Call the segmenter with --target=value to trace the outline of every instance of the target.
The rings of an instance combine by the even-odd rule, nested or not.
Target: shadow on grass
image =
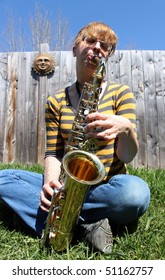
[[[0,225],[7,229],[7,230],[12,231],[19,232],[22,234],[30,236],[28,237],[33,237],[33,238],[37,237],[36,233],[29,228],[16,213],[2,202],[0,200],[0,221],[1,221]]]

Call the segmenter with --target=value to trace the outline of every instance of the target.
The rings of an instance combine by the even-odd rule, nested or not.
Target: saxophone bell
[[[69,152],[64,156],[63,161],[63,166],[65,171],[67,175],[78,182],[82,184],[93,185],[97,184],[101,181],[102,181],[105,175],[105,170],[104,166],[97,156],[88,152],[81,150],[74,150]]]
[[[80,150],[74,150],[69,152],[64,156],[63,161],[63,166],[66,176],[63,189],[65,194],[62,196],[62,200],[59,199],[57,204],[59,208],[58,213],[58,218],[54,216],[54,221],[51,222],[52,226],[49,230],[49,242],[52,247],[55,251],[62,251],[66,249],[67,245],[71,243],[73,236],[74,228],[77,223],[82,206],[89,186],[97,184],[102,181],[105,175],[105,170],[104,166],[97,156],[88,152]]]

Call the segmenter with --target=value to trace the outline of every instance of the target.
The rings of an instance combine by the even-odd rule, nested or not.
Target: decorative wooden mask
[[[38,74],[43,75],[48,75],[53,72],[55,71],[55,67],[56,63],[54,57],[51,55],[47,53],[41,53],[37,55],[33,62],[32,67],[34,71]]]

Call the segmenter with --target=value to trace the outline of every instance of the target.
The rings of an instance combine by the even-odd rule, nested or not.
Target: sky
[[[7,19],[7,12],[10,8],[18,17],[27,18],[34,13],[36,5],[37,3],[43,8],[53,14],[56,14],[58,10],[69,23],[69,29],[72,36],[75,37],[78,31],[87,24],[93,21],[101,21],[107,24],[115,31],[118,36],[118,44],[117,49],[123,50],[126,49],[131,49],[150,50],[165,50],[165,0],[117,0],[119,1],[111,0],[39,0],[0,0],[0,35],[2,32]],[[1,40],[2,40],[2,36],[0,36]]]

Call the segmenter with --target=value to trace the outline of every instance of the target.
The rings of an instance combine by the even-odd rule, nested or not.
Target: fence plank
[[[147,152],[146,133],[146,129],[145,108],[144,87],[143,62],[142,51],[131,51],[131,60],[132,80],[132,90],[136,99],[136,105],[137,125],[137,132],[139,145],[139,149],[138,153],[133,162],[134,167],[135,166],[145,166],[145,165],[147,161]]]
[[[7,62],[7,76],[6,97],[5,95],[6,104],[5,109],[6,113],[4,118],[5,118],[4,139],[4,146],[3,161],[6,162],[10,162],[15,160],[16,154],[16,108],[17,88],[17,70],[15,66],[16,64],[17,56],[15,53],[11,53],[8,57]]]
[[[120,83],[120,53],[118,50],[113,56],[109,58],[109,61],[106,66],[107,78],[108,80],[113,82]]]
[[[158,135],[159,155],[159,167],[162,168],[165,166],[165,51],[157,51],[159,52],[154,52],[155,72],[155,86],[156,100],[156,104],[155,104],[157,112],[157,119]]]
[[[7,56],[9,56],[5,53],[0,53],[0,160],[1,162],[5,160],[3,159],[4,149],[4,134],[5,130],[6,114],[7,109],[6,106],[6,96],[7,78]]]
[[[27,138],[27,144],[28,150],[26,154],[27,162],[32,163],[36,163],[38,159],[37,149],[36,148],[38,145],[38,132],[36,128],[37,128],[38,122],[38,105],[39,99],[38,101],[39,86],[39,82],[38,77],[32,74],[32,70],[31,67],[35,56],[35,52],[33,55],[30,52],[26,54],[26,64],[27,62],[26,69],[26,75],[27,79],[26,83],[27,109],[27,131],[28,129]]]
[[[144,51],[143,54],[144,76],[144,84],[145,106],[145,112],[147,136],[147,166],[154,167],[159,167],[159,152],[158,138],[158,134],[157,109],[156,102],[155,81],[155,75],[154,60],[154,56],[153,51]]]
[[[120,55],[119,66],[120,64],[120,83],[122,84],[126,84],[131,88],[132,88],[132,84],[131,69],[131,52],[129,51],[119,51]]]

